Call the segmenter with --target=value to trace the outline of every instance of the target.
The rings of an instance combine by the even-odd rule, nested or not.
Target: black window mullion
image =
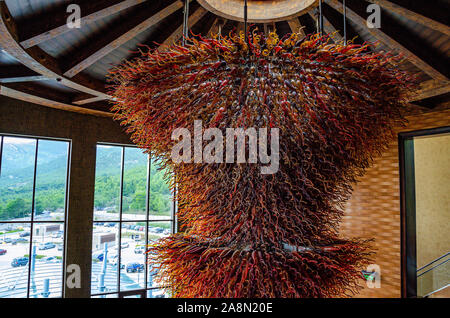
[[[150,194],[151,172],[151,156],[149,155],[148,154],[147,173],[146,196],[146,220],[145,225],[146,223],[145,232],[145,244],[147,250],[149,242],[148,239],[149,216],[150,206]],[[148,286],[148,253],[145,253],[145,277],[144,275],[145,290],[147,290]]]
[[[3,136],[0,136],[0,177],[1,175],[2,159],[3,148],[4,138]]]
[[[31,271],[32,253],[33,239],[34,221],[35,199],[36,176],[37,172],[37,162],[39,143],[39,139],[37,139],[36,142],[35,154],[34,163],[33,177],[32,196],[31,209],[30,232],[30,242],[29,246],[28,265],[27,291],[27,298],[31,297],[30,296],[30,285]]]
[[[68,144],[67,155],[69,156],[67,157],[66,178],[65,203],[64,222],[63,229],[64,227],[63,242],[63,257],[62,262],[63,260],[62,293],[62,298],[64,298],[65,288],[65,280],[66,268],[65,264],[66,256],[66,249],[67,227],[67,222],[66,222],[68,214],[69,198],[69,193],[70,173],[71,155],[72,145],[70,141]]]
[[[119,205],[119,227],[118,248],[118,285],[117,283],[118,288],[118,292],[120,292],[121,282],[121,265],[122,261],[121,256],[121,243],[122,225],[122,221],[123,199],[123,189],[124,171],[125,151],[125,147],[122,147],[121,166],[120,190]]]
[[[177,231],[177,223],[176,216],[178,207],[177,196],[177,190],[178,190],[175,176],[174,174],[173,178],[175,179],[174,182],[174,187],[172,201],[173,199],[172,209],[172,213],[171,217],[172,221],[171,226],[172,234],[176,233]]]

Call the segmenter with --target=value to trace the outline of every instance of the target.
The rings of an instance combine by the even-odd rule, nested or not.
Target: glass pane
[[[30,271],[30,298],[47,298],[62,297],[63,254],[64,230],[63,223],[35,223],[33,226],[33,238],[32,251],[30,261],[31,270]]]
[[[27,295],[29,250],[30,246],[30,229],[29,224],[0,224],[0,298],[25,298]]]
[[[151,166],[150,199],[149,197],[150,215],[150,220],[167,220],[172,219],[173,194],[169,187],[168,181],[169,175],[167,175],[165,170],[162,170],[158,161],[152,159]]]
[[[118,231],[119,223],[106,222],[104,223],[94,223],[93,234],[92,261],[92,271],[91,294],[112,292],[117,291],[118,277],[118,267],[119,265],[117,249],[118,239]]]
[[[148,236],[148,240],[149,244],[151,244],[157,241],[158,239],[169,236],[171,234],[172,222],[150,222],[149,225]],[[152,268],[152,266],[148,266],[148,281],[147,286],[148,288],[153,287],[160,287],[159,283],[154,282],[153,277],[156,273]],[[156,265],[158,264],[153,264]]]
[[[121,273],[120,277],[121,281],[121,291],[128,290],[141,289],[144,287],[145,279],[145,262],[146,256],[145,251],[145,247],[142,243],[145,238],[145,230],[146,222],[127,222],[122,224],[121,251]]]
[[[0,184],[0,221],[29,221],[32,209],[32,195],[36,144],[36,140],[28,138],[4,137],[1,167]]]
[[[147,292],[147,298],[169,298],[168,292],[167,294],[163,289],[149,289]]]
[[[113,221],[119,221],[119,215],[120,190],[121,168],[122,147],[114,146],[107,146],[99,145],[97,148],[96,171],[95,193],[94,212],[94,220]]]
[[[450,253],[446,253],[448,254],[444,257],[424,268],[420,271],[418,271],[417,284],[417,295],[420,297],[433,297],[434,294],[439,295],[442,290],[444,296],[445,294],[444,289],[449,288],[450,280]]]
[[[103,295],[93,296],[90,298],[118,298],[118,294],[109,294],[107,295]]]
[[[124,171],[123,190],[123,209],[122,207],[123,214],[122,216],[123,220],[147,220],[146,211],[147,174],[148,164],[148,155],[138,148],[126,147],[125,150]]]
[[[139,292],[135,294],[123,295],[122,299],[123,298],[145,298],[145,293]]]
[[[415,220],[416,229],[415,233],[416,253],[417,273],[417,297],[444,297],[450,293],[450,259],[449,255],[450,247],[450,195],[450,159],[450,134],[436,134],[422,137],[415,137],[413,141],[414,159],[413,157],[414,170]]]
[[[69,143],[61,141],[39,140],[36,174],[35,207],[35,220],[56,221],[64,221],[65,215],[65,206],[66,184],[67,173],[68,151]]]

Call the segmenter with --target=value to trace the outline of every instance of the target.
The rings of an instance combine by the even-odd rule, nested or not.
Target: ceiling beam
[[[299,17],[296,17],[292,19],[287,21],[291,30],[292,33],[300,33],[304,38],[305,34],[305,33],[301,24],[298,18]]]
[[[210,36],[218,34],[221,27],[226,24],[226,20],[218,17],[216,17],[208,32],[207,31],[207,36]]]
[[[105,100],[104,98],[87,94],[79,94],[72,100],[72,104],[79,105],[84,105],[93,103]]]
[[[41,75],[35,75],[33,76],[25,76],[19,77],[21,76],[16,77],[2,78],[0,78],[0,83],[12,83],[29,82],[38,81],[47,80],[49,79]]]
[[[105,35],[102,34],[98,40],[89,41],[92,43],[91,47],[85,48],[82,50],[87,54],[82,54],[72,62],[70,67],[64,72],[64,76],[71,78],[96,62],[119,47],[132,39],[142,32],[163,20],[184,6],[182,1],[176,1],[142,22],[136,25],[135,20],[139,20],[135,15],[130,21],[128,26],[126,22],[120,24],[119,33],[112,32],[108,38],[104,39]],[[147,14],[146,12],[142,12],[142,14]],[[126,29],[125,33],[122,32]],[[73,56],[70,53],[69,56]]]
[[[411,95],[408,99],[409,102],[413,102],[449,93],[450,91],[450,81],[430,80],[421,83],[419,89]]]
[[[3,84],[0,87],[0,95],[28,102],[35,104],[58,109],[68,111],[104,117],[111,117],[114,115],[112,113],[108,112],[91,109],[76,106],[61,102],[56,101],[46,98],[34,95],[28,92],[24,92],[13,88],[8,87]]]
[[[167,37],[164,41],[158,48],[158,50],[163,50],[174,43],[178,41],[183,35],[183,25],[181,24],[172,34]],[[189,19],[188,26],[190,30],[208,11],[202,7],[198,7],[196,11],[189,16]]]
[[[104,92],[106,91],[104,83],[81,74],[78,75],[72,79],[68,79],[63,76],[61,69],[57,60],[36,46],[25,50],[18,42],[18,28],[4,1],[0,1],[0,47],[25,66],[39,74],[49,79],[54,79],[64,86],[69,87],[80,92],[103,97],[108,100],[111,97]]]
[[[433,29],[449,36],[450,36],[450,27],[433,19],[427,17],[415,12],[405,8],[396,4],[391,1],[385,0],[366,0],[372,3],[377,4],[388,10],[396,13],[412,21],[416,22],[425,26],[425,27]]]
[[[53,11],[46,16],[40,17],[33,17],[27,20],[28,28],[23,30],[25,34],[20,38],[24,37],[26,38],[19,43],[26,49],[61,35],[71,30],[67,25],[67,17],[68,13],[66,12],[67,4],[65,3]],[[94,0],[96,1],[89,0],[83,2],[77,1],[81,9],[81,17],[80,22],[81,26],[88,24],[116,13],[134,6],[148,0]]]
[[[390,48],[402,53],[406,59],[434,79],[445,81],[447,80],[447,77],[430,65],[425,61],[412,52],[395,40],[385,33],[380,29],[374,28],[368,28],[366,24],[366,20],[360,16],[352,10],[347,6],[347,17],[354,23],[366,28],[371,35],[380,41],[385,45]],[[343,8],[342,4],[337,0],[329,0],[327,4],[342,14],[343,12]]]
[[[43,80],[46,80],[47,78],[27,68],[22,65],[2,65],[0,68],[0,83],[6,83],[27,82]]]
[[[324,16],[323,17],[323,27],[326,34],[333,34],[333,38],[335,41],[335,43],[339,42],[343,42],[344,39],[343,38],[340,33],[336,29],[330,21]],[[317,16],[311,11],[308,12],[308,13],[313,20],[316,21],[317,20]]]

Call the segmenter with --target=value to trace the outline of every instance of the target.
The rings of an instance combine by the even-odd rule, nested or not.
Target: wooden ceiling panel
[[[27,1],[8,0],[0,2],[0,46],[5,51],[0,51],[0,82],[6,94],[50,105],[53,98],[53,106],[77,112],[84,108],[93,114],[101,115],[109,110],[106,100],[110,98],[105,91],[106,75],[113,66],[137,55],[137,50],[141,44],[154,48],[164,49],[167,45],[180,40],[182,35],[183,0],[39,0]],[[406,0],[369,0],[365,1],[347,1],[347,39],[351,40],[356,37],[355,43],[379,41],[374,50],[395,51],[403,54],[409,59],[402,66],[424,83],[411,99],[412,103],[422,100],[445,102],[442,98],[449,95],[448,77],[450,68],[448,61],[450,54],[449,27],[445,18],[445,8],[449,7],[445,0],[432,0],[439,4],[434,8],[421,2]],[[243,26],[234,21],[226,20],[206,10],[195,0],[191,0],[189,28],[196,34],[208,35],[221,29],[224,35]],[[257,25],[262,30],[268,30],[274,24],[281,36],[304,27],[303,32],[308,35],[316,30],[316,12],[315,8],[296,18]],[[326,0],[323,5],[325,33],[336,32],[335,42],[342,42],[343,31],[342,0]],[[381,29],[369,29],[365,24],[366,8],[371,2],[382,6],[382,18],[385,23]],[[80,4],[82,11],[82,26],[78,29],[68,29],[65,24],[68,14],[65,10],[68,4]],[[38,89],[52,92],[42,95]]]

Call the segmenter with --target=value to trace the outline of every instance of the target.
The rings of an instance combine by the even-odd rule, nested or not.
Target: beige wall
[[[381,269],[381,288],[370,289],[365,287],[354,297],[401,297],[400,242],[400,196],[398,142],[395,138],[387,151],[380,157],[375,160],[374,164],[359,181],[355,186],[353,194],[347,205],[341,228],[341,235],[345,237],[351,237],[374,238],[373,249],[376,254],[373,257],[373,263],[379,265]],[[427,113],[408,117],[409,123],[406,128],[399,129],[399,131],[409,131],[446,126],[450,126],[450,110]]]
[[[450,135],[440,135],[442,136],[423,137],[414,139],[415,190],[416,192],[416,222],[417,234],[416,238],[417,246],[417,267],[419,268],[427,264],[445,253],[450,251]]]

